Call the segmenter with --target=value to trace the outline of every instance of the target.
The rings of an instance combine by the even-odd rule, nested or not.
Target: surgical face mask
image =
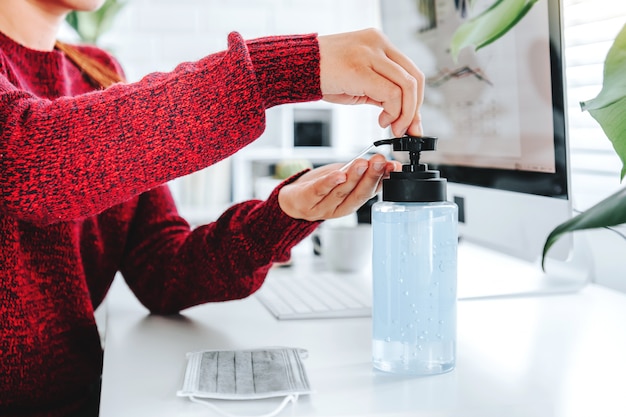
[[[299,395],[312,393],[302,360],[307,356],[307,350],[292,348],[264,348],[262,349],[229,351],[217,350],[209,350],[187,353],[188,360],[182,389],[177,392],[178,396],[188,397],[192,401],[204,404],[223,414],[227,414],[206,400],[211,399],[236,400],[249,400],[274,397],[286,397],[278,409],[265,416],[273,416],[282,410],[289,401],[296,401]]]

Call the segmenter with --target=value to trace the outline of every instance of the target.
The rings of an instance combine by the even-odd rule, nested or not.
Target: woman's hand
[[[324,100],[335,103],[346,104],[373,104],[383,108],[379,118],[379,125],[384,128],[391,126],[394,136],[401,136],[406,133],[418,136],[422,134],[420,107],[423,101],[424,75],[413,62],[390,43],[382,33],[374,29],[318,37],[320,52],[320,74],[321,90]]]
[[[383,155],[376,154],[369,161],[362,159],[358,159],[351,164],[346,172],[340,171],[343,164],[333,164],[320,167],[304,174],[294,182],[285,186],[280,190],[278,199],[281,209],[292,218],[311,221],[324,220],[344,216],[354,212],[376,194],[380,189],[382,179],[387,178],[390,172],[399,169],[400,163],[387,161]]]

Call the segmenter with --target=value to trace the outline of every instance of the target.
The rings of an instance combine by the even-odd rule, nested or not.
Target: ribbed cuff
[[[278,202],[278,195],[281,188],[295,181],[308,170],[305,170],[295,175],[284,181],[275,188],[266,201],[259,204],[255,210],[254,216],[259,220],[250,224],[249,236],[256,236],[262,240],[257,247],[262,248],[271,248],[273,252],[272,256],[274,262],[283,262],[289,259],[291,249],[314,231],[319,225],[321,221],[309,221],[293,218],[284,213]],[[260,256],[267,256],[270,254],[264,254]]]
[[[320,87],[320,59],[317,35],[313,34],[303,35],[258,38],[246,42],[262,94],[265,99],[265,108],[287,103],[310,101],[318,100],[322,98]]]

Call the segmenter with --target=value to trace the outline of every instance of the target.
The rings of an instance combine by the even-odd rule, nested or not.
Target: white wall
[[[120,14],[113,29],[102,38],[101,44],[112,49],[125,66],[129,80],[135,80],[149,72],[157,70],[166,71],[183,61],[197,59],[208,54],[225,48],[227,33],[238,30],[246,39],[268,35],[315,32],[322,34],[360,29],[378,24],[378,9],[376,0],[225,0],[127,0],[127,4]]]

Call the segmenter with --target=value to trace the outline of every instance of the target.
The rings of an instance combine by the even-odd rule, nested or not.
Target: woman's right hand
[[[318,37],[320,52],[320,76],[321,90],[324,100],[335,103],[346,104],[373,104],[383,108],[379,118],[379,125],[384,128],[391,126],[394,136],[401,136],[406,133],[413,135],[422,135],[420,108],[423,101],[424,85],[424,75],[412,61],[395,47],[390,42],[380,31],[372,29]]]

